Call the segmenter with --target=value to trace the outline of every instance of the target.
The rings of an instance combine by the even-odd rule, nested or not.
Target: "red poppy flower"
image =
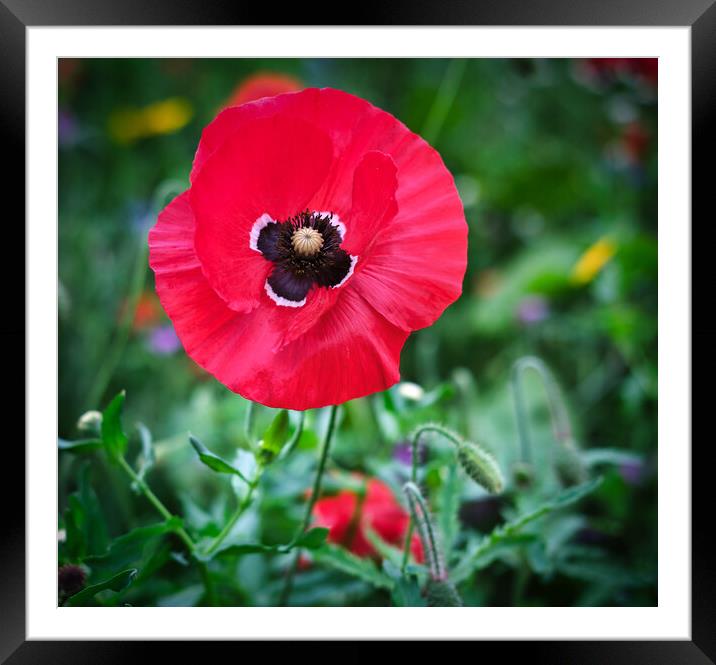
[[[276,95],[301,89],[303,85],[297,78],[284,74],[269,72],[259,72],[243,80],[234,90],[225,107],[239,105],[266,97],[271,97]]]
[[[371,479],[367,484],[365,496],[361,499],[354,491],[344,490],[335,495],[318,500],[313,508],[314,525],[329,528],[328,542],[343,545],[359,557],[378,557],[377,553],[368,539],[366,530],[371,529],[386,542],[400,548],[403,548],[409,525],[409,516],[397,501],[389,487],[377,479]],[[422,544],[417,533],[413,533],[411,541],[411,551],[416,560],[422,564],[424,558]]]
[[[300,410],[339,403],[385,389],[399,380],[399,353],[410,332],[432,324],[460,294],[467,253],[467,224],[454,183],[438,153],[391,115],[354,96],[332,89],[306,89],[226,109],[205,129],[194,160],[190,189],[166,206],[149,235],[150,264],[155,273],[157,293],[188,355],[233,391],[265,405]]]

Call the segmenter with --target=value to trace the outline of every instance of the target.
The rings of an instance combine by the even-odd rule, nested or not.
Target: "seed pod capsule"
[[[504,486],[504,481],[502,473],[494,457],[477,444],[471,442],[463,441],[457,446],[457,455],[460,465],[471,478],[489,492],[495,494],[501,492]]]

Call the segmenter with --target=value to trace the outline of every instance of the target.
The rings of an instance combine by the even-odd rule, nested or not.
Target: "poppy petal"
[[[150,252],[149,263],[155,274],[155,285],[161,304],[171,320],[184,347],[190,355],[212,332],[237,316],[211,288],[203,274],[200,263],[195,253],[193,240],[195,225],[194,214],[189,201],[189,191],[177,197],[161,212],[155,225],[150,231],[148,237]]]
[[[234,311],[214,292],[204,274],[193,247],[194,212],[185,192],[168,205],[149,234],[150,264],[154,271],[157,293],[187,353],[200,365],[233,391],[267,406],[301,410],[336,404],[387,388],[399,380],[399,358],[407,333],[390,324],[353,290],[320,289],[309,294],[305,307],[311,307],[305,314],[277,306],[264,291],[259,306],[247,314]],[[310,329],[310,338],[302,336]]]
[[[324,179],[331,163],[332,147],[326,135],[299,119],[277,116],[258,120],[238,130],[206,162],[191,189],[191,203],[196,216],[195,248],[207,279],[216,292],[236,311],[246,312],[258,306],[271,265],[261,252],[251,247],[251,232],[258,220],[267,215],[276,220],[286,219],[304,209],[310,198]]]
[[[361,263],[352,284],[376,309],[395,325],[406,330],[416,330],[430,325],[441,315],[445,308],[460,296],[467,263],[467,226],[462,205],[450,174],[445,168],[437,152],[414,145],[411,150],[412,158],[393,156],[399,170],[399,185],[396,197],[399,212],[380,230],[377,241],[372,245],[370,257]],[[407,159],[409,164],[408,173],[400,172],[400,162]]]
[[[396,195],[397,183],[397,170],[395,164],[390,156],[378,151],[369,151],[361,160],[353,176],[352,208],[349,217],[349,226],[342,246],[352,255],[359,256],[364,262],[370,246],[379,234],[382,227],[386,226],[397,213]]]
[[[264,358],[265,367],[258,367],[252,362],[248,368],[239,353],[222,368],[220,380],[234,390],[267,406],[301,410],[342,403],[349,400],[386,389],[399,380],[399,366],[400,352],[409,333],[394,326],[372,309],[363,298],[351,289],[340,290],[333,305],[326,307],[322,316],[310,329],[310,333],[282,346],[277,352],[269,354],[260,340],[252,352]]]

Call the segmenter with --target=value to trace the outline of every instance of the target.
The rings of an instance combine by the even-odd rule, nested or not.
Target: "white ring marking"
[[[350,255],[351,260],[351,264],[349,269],[347,273],[343,279],[337,284],[330,288],[337,288],[341,286],[350,278],[353,273],[356,264],[359,257],[357,256]]]
[[[252,227],[250,233],[250,240],[249,242],[250,248],[257,252],[261,253],[257,246],[258,239],[261,232],[269,223],[277,223],[268,213],[263,213],[256,221]]]
[[[265,290],[267,294],[277,305],[296,308],[301,307],[306,303],[307,297],[300,301],[292,301],[282,297],[278,295],[274,292],[267,279],[265,283]]]

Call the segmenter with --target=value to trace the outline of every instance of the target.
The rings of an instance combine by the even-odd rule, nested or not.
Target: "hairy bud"
[[[457,447],[457,455],[459,463],[467,474],[477,483],[489,492],[493,494],[499,493],[504,488],[504,479],[498,464],[494,457],[480,446],[472,442],[462,441]]]
[[[431,578],[426,586],[424,594],[426,598],[429,607],[462,607],[463,603],[461,598],[453,584],[446,580],[432,580]]]

